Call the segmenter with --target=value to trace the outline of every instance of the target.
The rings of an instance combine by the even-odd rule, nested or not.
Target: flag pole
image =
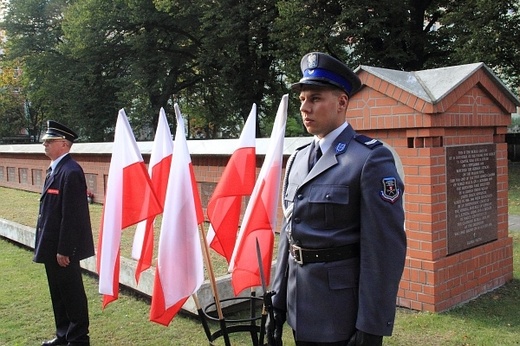
[[[249,305],[250,311],[250,316],[251,321],[250,323],[252,327],[256,327],[256,291],[255,287],[251,287],[250,290],[250,307]],[[251,336],[254,341],[253,344],[255,344],[263,345],[263,341],[259,344],[258,342],[258,338],[256,334],[257,333],[252,330],[251,331]],[[261,329],[260,330],[260,338],[263,339]],[[262,328],[262,326],[259,327]]]
[[[203,223],[199,223],[199,230],[201,234],[201,239],[204,258],[206,264],[210,282],[215,300],[215,304],[221,329],[222,330],[226,346],[230,345],[229,335],[228,335],[222,310],[218,293],[215,276],[211,260],[210,258],[208,245]]]
[[[199,226],[199,230],[201,234],[202,240],[202,244],[204,259],[206,263],[210,281],[213,292],[214,297],[216,301],[215,303],[219,319],[223,319],[223,315],[218,294],[215,276],[212,264],[210,257],[204,228],[202,222]]]
[[[193,301],[194,301],[204,330],[207,337],[211,344],[212,339],[211,330],[210,332],[209,326],[206,320],[203,315],[204,313],[197,295],[197,293],[193,293],[192,296]]]

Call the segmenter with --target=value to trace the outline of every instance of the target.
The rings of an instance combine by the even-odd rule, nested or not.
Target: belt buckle
[[[302,249],[300,246],[292,244],[291,247],[292,253],[294,260],[297,264],[303,265],[303,256]],[[296,253],[299,256],[295,256]]]

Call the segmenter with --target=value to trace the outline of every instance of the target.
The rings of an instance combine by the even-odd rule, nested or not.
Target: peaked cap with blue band
[[[300,90],[303,85],[332,86],[336,87],[346,92],[349,97],[357,92],[361,87],[361,82],[358,76],[342,62],[326,54],[318,52],[312,52],[307,54],[302,58],[300,66],[303,76],[300,81],[291,85],[291,89],[296,90]]]
[[[42,139],[43,140],[61,139],[65,139],[73,143],[79,136],[73,131],[64,125],[50,119],[47,123],[47,130]]]

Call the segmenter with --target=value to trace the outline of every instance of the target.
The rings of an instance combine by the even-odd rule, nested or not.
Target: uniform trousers
[[[89,327],[88,304],[87,298],[85,293],[79,261],[73,261],[66,267],[62,267],[55,261],[45,264],[56,327],[56,337],[67,340],[70,344],[89,344]]]
[[[301,341],[297,341],[295,342],[296,346],[346,346],[348,342],[348,341],[328,342],[323,343],[319,342],[309,342]]]
[[[316,342],[296,341],[295,339],[295,342],[296,346],[345,346],[348,344],[348,340],[341,341],[335,342]],[[293,331],[293,335],[295,335],[294,329]]]

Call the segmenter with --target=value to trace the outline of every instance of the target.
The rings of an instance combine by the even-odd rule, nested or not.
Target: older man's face
[[[68,141],[63,139],[47,139],[43,141],[43,145],[45,149],[45,155],[51,159],[51,160],[55,160],[56,159],[64,154],[69,151],[70,147],[70,145]]]

